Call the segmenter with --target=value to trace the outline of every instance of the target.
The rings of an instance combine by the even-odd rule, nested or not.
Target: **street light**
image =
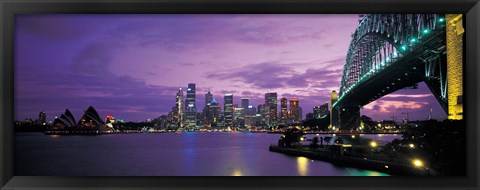
[[[377,143],[375,141],[371,141],[373,142],[370,142],[370,146],[373,148],[377,147]]]
[[[413,149],[414,147],[415,149],[415,145],[412,143],[408,145],[410,146],[409,147]]]
[[[418,159],[414,159],[412,162],[415,167],[422,167],[423,166],[423,162],[422,161]]]

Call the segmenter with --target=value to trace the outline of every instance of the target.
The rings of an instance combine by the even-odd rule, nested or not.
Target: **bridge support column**
[[[464,32],[462,14],[447,14],[446,16],[447,24],[446,28],[447,52],[447,79],[448,115],[448,119],[459,120],[463,119],[463,66],[463,42]]]
[[[346,130],[357,129],[360,125],[360,119],[361,121],[360,114],[360,110],[359,106],[346,106],[339,109],[339,126],[341,130]]]

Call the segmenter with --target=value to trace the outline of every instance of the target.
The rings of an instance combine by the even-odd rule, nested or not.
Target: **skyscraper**
[[[190,83],[188,84],[187,93],[186,103],[185,120],[185,125],[190,128],[192,128],[196,127],[196,111],[197,113],[195,100],[196,92],[195,83]]]
[[[247,109],[249,105],[249,98],[242,98],[241,101],[241,107],[245,109]]]
[[[174,112],[173,115],[174,121],[177,125],[177,127],[183,127],[183,124],[185,107],[183,103],[183,91],[180,87],[176,95],[176,105],[174,110],[172,111]]]
[[[265,104],[260,104],[259,106],[258,104],[257,114],[256,116],[258,121],[257,124],[262,126],[262,127],[266,125],[267,123],[268,114],[268,110]]]
[[[213,96],[209,90],[207,94],[205,94],[205,106],[207,106],[207,104],[211,103],[213,99]]]
[[[211,103],[213,99],[213,95],[212,95],[209,90],[207,94],[205,94],[205,103],[202,114],[202,124],[211,124],[212,122],[212,114],[210,112],[211,108],[210,110]]]
[[[320,113],[321,111],[320,106],[314,106],[313,109],[313,116],[316,120],[317,119],[321,118],[321,113]]]
[[[315,106],[313,109],[313,116],[315,119],[319,119],[325,117],[328,113],[329,111],[328,106],[328,102],[325,102],[325,103],[319,106]]]
[[[288,114],[287,102],[287,98],[282,98],[281,101],[281,106],[280,119],[280,123],[285,124],[287,124]]]
[[[256,115],[256,108],[254,106],[250,105],[246,108],[245,113],[245,127],[246,125],[247,129],[250,129],[255,126],[256,120],[255,121]]]
[[[38,119],[41,125],[42,124],[46,123],[46,116],[45,112],[40,112],[39,115],[39,119]]]
[[[208,118],[207,122],[210,122],[212,128],[213,127],[217,127],[219,126],[220,118],[220,112],[221,112],[219,103],[214,99],[213,99],[210,104],[209,108],[209,112],[208,112],[210,116]]]
[[[331,127],[332,129],[337,128],[338,128],[338,110],[334,109],[333,110],[333,105],[338,99],[337,93],[334,89],[331,94],[330,101],[330,107],[331,105],[330,112],[330,117]]]
[[[325,102],[324,104],[320,106],[320,117],[325,117],[329,112],[328,106],[328,102]]]
[[[234,120],[234,125],[235,129],[244,128],[245,126],[245,109],[241,107],[235,107],[234,110],[233,118]]]
[[[300,122],[301,118],[301,112],[299,104],[299,99],[297,98],[291,98],[290,101],[290,109],[291,117],[294,123],[296,123]]]
[[[266,93],[265,96],[265,104],[268,111],[267,123],[269,126],[270,127],[276,127],[277,123],[278,123],[277,116],[277,93]]]
[[[224,119],[225,127],[228,127],[233,128],[233,94],[226,94],[224,97]]]

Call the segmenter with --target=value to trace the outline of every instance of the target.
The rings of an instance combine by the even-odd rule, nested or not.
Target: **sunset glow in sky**
[[[234,104],[240,104],[240,98],[250,98],[250,104],[256,106],[264,102],[264,94],[268,92],[278,92],[278,99],[298,97],[304,114],[311,112],[313,107],[329,101],[330,91],[339,89],[342,71],[352,34],[358,23],[358,15],[20,15],[15,17],[15,115],[17,120],[28,118],[37,119],[39,111],[46,111],[48,120],[61,115],[66,108],[70,109],[76,118],[80,118],[84,109],[91,105],[95,107],[101,116],[112,115],[120,119],[136,121],[150,119],[167,114],[175,104],[175,95],[179,87],[186,88],[188,83],[193,82],[197,87],[196,102],[198,110],[202,111],[206,93],[210,89],[216,100],[223,106],[223,95],[233,92]],[[369,116],[376,120],[389,119],[394,115],[398,122],[402,116],[401,112],[411,112],[410,119],[428,119],[428,112],[432,107],[434,118],[445,117],[445,113],[424,83],[419,83],[419,89],[400,90],[362,107],[361,114]]]

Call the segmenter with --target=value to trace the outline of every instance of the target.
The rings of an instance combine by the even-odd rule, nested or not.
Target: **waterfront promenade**
[[[305,148],[304,146],[292,148],[282,147],[274,145],[269,145],[269,151],[274,152],[285,154],[293,156],[301,156],[306,157],[313,160],[319,160],[331,163],[335,165],[339,165],[343,167],[352,167],[361,169],[372,170],[387,173],[394,175],[399,175],[404,176],[408,175],[421,176],[427,176],[431,175],[429,169],[425,167],[417,167],[411,164],[405,163],[391,162],[387,161],[370,159],[344,155],[339,153],[335,153],[332,151],[324,149],[316,149],[315,151]]]

